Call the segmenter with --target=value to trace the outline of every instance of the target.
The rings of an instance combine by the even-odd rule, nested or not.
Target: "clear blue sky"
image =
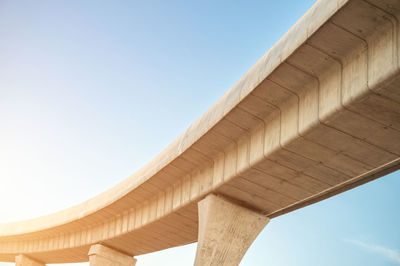
[[[43,1],[24,1],[0,0],[0,223],[30,218],[53,212],[79,203],[115,185],[141,167],[177,137],[243,75],[300,17],[315,2],[310,0],[252,1],[79,1],[75,0]],[[248,251],[241,265],[307,266],[332,265],[400,265],[400,175],[396,173],[336,197],[272,220]],[[192,265],[196,245],[181,247],[138,257],[138,266],[177,265]]]

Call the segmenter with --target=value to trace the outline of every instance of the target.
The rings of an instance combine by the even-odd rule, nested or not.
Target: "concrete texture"
[[[34,260],[24,255],[19,255],[15,257],[16,266],[43,266],[46,265],[42,263]]]
[[[54,214],[27,221],[0,225],[0,261],[14,261],[15,256],[23,254],[47,263],[75,262],[88,261],[88,250],[93,245],[99,243],[133,256],[198,241],[198,222],[197,203],[211,193],[225,196],[270,218],[275,217],[340,193],[398,169],[400,161],[400,26],[400,0],[320,0],[210,109],[166,149],[144,167],[115,187],[81,204]]]
[[[100,244],[96,244],[91,247],[88,253],[89,257],[89,261],[91,266],[111,266],[109,265],[118,266],[136,266],[136,259],[128,255],[122,253]]]
[[[199,228],[197,252],[194,266],[208,266],[213,265],[217,266],[230,265],[238,265],[246,252],[254,240],[269,221],[269,218],[254,211],[233,203],[221,197],[211,194],[198,203],[199,215]]]

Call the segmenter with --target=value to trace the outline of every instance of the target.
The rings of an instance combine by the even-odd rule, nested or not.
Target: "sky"
[[[227,91],[306,11],[315,2],[310,0],[250,1],[105,1],[49,0],[27,1],[0,0],[0,223],[27,219],[55,212],[82,202],[117,184],[143,166],[177,137]],[[400,173],[395,173],[319,203],[273,219],[261,233],[242,260],[241,266],[264,265],[284,266],[355,265],[400,265],[400,189]],[[192,265],[197,245],[192,244],[138,257],[138,266],[176,265]]]

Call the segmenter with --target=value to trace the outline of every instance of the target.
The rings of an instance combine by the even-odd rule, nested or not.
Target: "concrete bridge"
[[[400,163],[400,0],[320,0],[211,108],[166,149],[144,167],[120,184],[81,204],[54,214],[26,221],[0,225],[0,261],[14,262],[18,265],[43,265],[47,263],[66,263],[89,261],[91,265],[135,265],[134,256],[190,243],[199,242],[194,265],[237,265],[250,245],[270,219],[327,198],[397,170]]]

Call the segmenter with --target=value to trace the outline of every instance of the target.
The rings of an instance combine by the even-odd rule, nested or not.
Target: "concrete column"
[[[89,258],[90,266],[111,266],[109,265],[116,266],[135,266],[137,260],[131,256],[127,255],[115,250],[100,244],[96,244],[91,246],[88,254]]]
[[[39,262],[25,255],[19,255],[15,257],[16,266],[45,266],[46,264]]]
[[[198,203],[199,226],[198,235],[198,244],[195,262],[195,266],[208,266],[212,265],[217,266],[227,265],[228,266],[239,265],[242,258],[254,240],[269,221],[267,217],[247,208],[235,204],[219,196],[211,194]]]

